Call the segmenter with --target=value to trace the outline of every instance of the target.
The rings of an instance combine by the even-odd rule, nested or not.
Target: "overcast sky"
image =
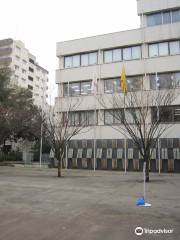
[[[1,0],[0,29],[0,39],[7,38],[12,38],[20,40],[24,42],[27,49],[29,49],[31,53],[35,55],[39,64],[50,72],[49,77],[50,81],[49,85],[52,97],[52,98],[56,95],[55,76],[55,71],[58,62],[56,56],[56,42],[97,35],[131,29],[139,27],[139,18],[137,15],[136,0],[58,0]]]

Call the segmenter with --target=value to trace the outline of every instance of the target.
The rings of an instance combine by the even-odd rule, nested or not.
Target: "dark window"
[[[29,58],[29,62],[33,64],[35,63],[33,59]]]
[[[30,67],[29,66],[29,71],[32,72],[34,72],[34,69]]]
[[[180,87],[180,72],[175,72],[177,73],[169,73],[157,74],[157,77],[156,74],[152,75],[150,75],[150,88],[154,90],[159,89],[157,88],[162,89],[167,89],[175,87]]]
[[[29,85],[28,84],[28,89],[33,90],[33,86]]]
[[[84,81],[86,82],[81,82],[69,83],[69,84],[67,83],[63,84],[63,95],[66,96],[73,96],[84,95],[88,95],[92,93],[92,81]]]
[[[33,77],[29,76],[28,75],[28,80],[33,81]]]
[[[158,115],[159,117],[160,122],[165,123],[180,122],[180,106],[165,106],[167,107],[162,107],[156,108],[158,107],[153,107],[151,110],[152,122],[157,121]],[[159,115],[158,113],[159,110]]]
[[[123,120],[124,113],[122,109],[113,109],[115,110],[109,109],[111,110],[104,110],[104,124],[107,125],[115,125],[120,124]]]
[[[76,112],[70,112],[69,111],[68,116],[67,118],[67,113],[64,113],[63,117],[64,121],[64,125],[68,120],[70,126],[81,126],[79,125],[89,126],[94,125],[95,117],[95,112],[93,111],[78,111]],[[96,111],[96,125],[98,122],[98,114]]]

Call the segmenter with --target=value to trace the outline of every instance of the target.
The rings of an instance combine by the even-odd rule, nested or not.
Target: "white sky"
[[[57,0],[1,0],[0,3],[1,8],[0,21],[0,39],[7,38],[12,38],[20,40],[24,42],[27,49],[36,56],[39,64],[50,72],[49,77],[49,86],[52,98],[57,95],[55,81],[55,71],[58,62],[56,56],[56,42],[101,34],[114,32],[131,29],[139,27],[139,18],[137,15],[136,0]]]

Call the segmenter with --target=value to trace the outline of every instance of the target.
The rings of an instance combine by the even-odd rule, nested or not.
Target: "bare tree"
[[[62,171],[62,165],[63,159],[65,155],[65,151],[66,147],[71,139],[75,136],[81,133],[89,130],[89,129],[86,124],[86,120],[82,120],[77,122],[76,119],[73,119],[73,113],[78,110],[80,104],[80,100],[78,99],[75,103],[69,102],[66,111],[55,112],[55,110],[51,111],[50,114],[46,115],[44,120],[43,127],[44,131],[46,135],[46,138],[54,152],[56,157],[58,161],[58,177],[62,177],[61,169]],[[85,129],[84,131],[82,130]]]
[[[116,94],[112,95],[112,99],[110,97],[108,109],[113,109],[115,111],[107,110],[107,102],[101,98],[100,101],[101,105],[116,119],[119,124],[115,125],[112,125],[113,128],[120,132],[125,136],[130,137],[139,151],[143,159],[146,163],[146,182],[149,182],[149,161],[150,161],[153,148],[155,148],[158,140],[162,135],[172,124],[164,124],[163,121],[164,120],[163,109],[172,104],[175,99],[175,89],[170,90],[148,91],[134,92],[136,91],[129,92],[124,96]]]

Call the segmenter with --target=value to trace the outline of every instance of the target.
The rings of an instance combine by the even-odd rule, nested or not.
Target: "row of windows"
[[[156,74],[153,74],[149,75],[150,83],[150,89],[154,90],[159,89],[179,88],[180,86],[180,72],[175,72],[173,73],[161,73],[156,76]],[[65,83],[63,86],[63,96],[72,96],[87,95],[91,95],[92,93],[92,81],[87,81],[83,82]],[[106,79],[104,81],[104,93],[119,93],[121,92],[121,88],[120,77],[116,78]],[[137,91],[142,89],[143,81],[143,77],[141,76],[134,76],[130,77],[126,77],[128,87],[128,91]]]
[[[17,65],[13,66],[15,67],[15,70],[19,70],[21,68]],[[30,67],[29,66],[29,71],[32,72],[34,72],[34,69]],[[28,72],[24,69],[22,69],[22,73],[25,73]]]
[[[69,127],[70,126],[82,126],[82,125],[86,126],[90,126],[97,125],[98,123],[98,113],[97,111],[96,118],[96,124],[95,121],[95,112],[91,110],[92,111],[83,111],[71,112],[67,114],[66,112],[63,113],[63,117],[64,125],[68,122]],[[130,109],[125,111],[125,113],[123,109],[112,109],[108,110],[104,110],[104,125],[116,125],[121,124],[124,120],[124,116],[126,117],[126,121],[127,121],[132,124],[134,123],[133,117],[132,116],[132,112],[137,114],[135,115],[138,116],[138,110],[136,109]],[[167,123],[180,122],[180,106],[170,106],[168,107],[160,107],[159,110],[159,117],[161,122],[163,123]],[[151,109],[151,121],[157,121],[157,108],[153,107]]]
[[[71,83],[67,84],[67,83],[63,85],[63,95],[66,96],[73,96],[84,95],[88,95],[92,93],[92,81],[87,81],[85,82],[79,82]]]
[[[160,12],[147,15],[147,26],[153,26],[157,25],[166,24],[177,22],[179,22],[180,20],[180,9],[178,9],[174,10],[164,11]]]
[[[104,63],[110,63],[115,62],[132,60],[141,59],[142,55],[141,50],[141,46],[134,46],[132,47],[121,48],[115,49],[105,50],[104,53]],[[180,54],[180,42],[178,39],[177,41],[165,42],[164,42],[149,44],[149,57],[165,56],[169,55],[173,55]],[[93,53],[82,54],[71,56],[64,57],[65,64],[64,67],[67,68],[85,66],[97,64],[97,52],[93,52]]]
[[[127,121],[132,124],[134,123],[134,120],[132,116],[132,112],[137,114],[136,115],[138,118],[138,111],[135,109],[126,110],[125,112],[125,114],[123,109],[117,109],[115,110],[104,110],[104,124],[107,125],[115,125],[120,124],[123,122],[124,116],[126,117],[126,121]],[[167,107],[160,107],[159,110],[159,118],[162,123],[167,123],[180,122],[180,106],[171,106]],[[157,121],[157,116],[158,116],[157,112],[157,108],[153,107],[152,109],[151,107],[151,120],[152,122]]]
[[[75,112],[72,112],[68,113],[68,116],[67,113],[63,113],[63,117],[64,125],[67,124],[67,120],[68,121],[68,125],[71,126],[81,126],[79,125],[87,126],[91,126],[96,124],[96,126],[98,123],[98,116],[96,113],[96,123],[95,122],[95,114],[94,116],[95,112],[93,111],[79,111]]]
[[[141,57],[141,47],[139,46],[136,46],[132,47],[121,48],[109,50],[104,51],[104,63],[110,63],[120,61],[127,60],[131,60],[140,59]]]
[[[66,68],[70,68],[84,66],[93,65],[97,64],[97,52],[91,52],[93,53],[77,54],[79,55],[68,56],[64,57],[64,67]]]
[[[149,44],[149,57],[165,56],[169,55],[173,55],[180,54],[180,41],[173,41],[169,42],[165,42],[159,43]]]
[[[177,73],[168,73],[158,74],[158,76],[157,77],[154,73],[154,75],[150,75],[150,88],[154,90],[158,89],[156,88],[163,89],[176,88],[180,87],[180,72],[175,72]]]
[[[115,92],[119,93],[121,92],[121,88],[120,77],[119,78],[115,78],[109,79],[104,80],[104,92],[107,93],[115,93]],[[129,77],[127,76],[126,78],[128,87],[128,91],[132,91],[139,90],[142,88],[142,80],[143,80],[142,76],[137,76]]]

